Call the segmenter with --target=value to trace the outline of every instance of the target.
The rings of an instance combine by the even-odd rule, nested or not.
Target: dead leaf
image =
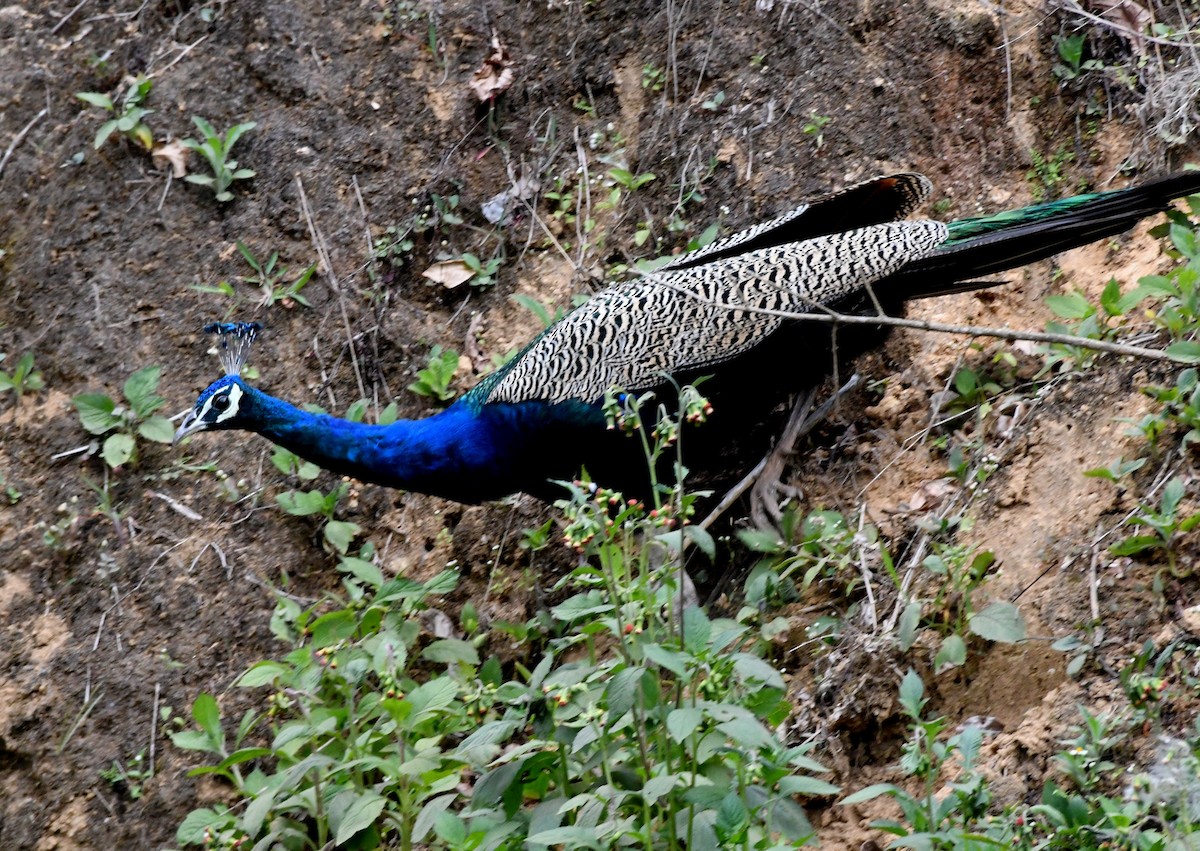
[[[515,80],[515,75],[512,69],[512,63],[508,50],[500,42],[497,34],[493,33],[491,42],[492,52],[474,73],[469,85],[481,103],[492,101],[511,86]]]
[[[947,497],[958,491],[958,486],[952,479],[944,478],[927,482],[908,500],[907,507],[910,512],[915,512],[934,509],[941,505]]]
[[[159,144],[152,149],[151,154],[153,161],[164,160],[171,166],[172,176],[176,179],[182,179],[187,173],[186,163],[188,150],[177,140]]]
[[[454,625],[453,621],[444,613],[437,609],[428,609],[420,614],[421,625],[426,632],[439,639],[452,638],[460,636]]]
[[[427,279],[451,289],[458,287],[474,276],[475,272],[461,260],[451,260],[435,263],[420,274]]]
[[[1134,0],[1091,0],[1088,4],[1098,12],[1101,16],[1117,25],[1117,32],[1128,40],[1139,52],[1146,42],[1143,36],[1154,20],[1147,8]]]
[[[500,224],[506,220],[513,201],[523,201],[532,199],[540,187],[537,180],[529,178],[523,176],[515,181],[510,188],[503,191],[494,196],[482,205],[481,210],[485,218],[492,224]]]

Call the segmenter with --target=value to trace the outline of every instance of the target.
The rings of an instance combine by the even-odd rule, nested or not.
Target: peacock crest
[[[257,322],[223,322],[204,325],[203,332],[211,334],[216,334],[219,338],[218,355],[226,375],[239,376],[246,362],[253,344],[263,326]]]

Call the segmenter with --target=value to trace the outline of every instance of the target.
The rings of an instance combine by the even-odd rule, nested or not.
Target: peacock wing
[[[909,263],[933,252],[946,238],[946,226],[940,222],[916,221],[880,224],[784,245],[773,245],[699,265],[664,269],[638,280],[608,288],[538,336],[497,378],[480,389],[480,402],[489,403],[539,400],[556,403],[574,400],[595,403],[612,387],[636,392],[660,384],[664,376],[707,369],[739,355],[761,343],[787,320],[777,313],[805,313],[842,302]]]
[[[763,249],[905,218],[924,202],[932,190],[930,181],[918,173],[902,173],[895,175],[873,178],[811,202],[805,203],[778,217],[717,240],[705,247],[681,256],[665,266],[663,270],[685,269]]]

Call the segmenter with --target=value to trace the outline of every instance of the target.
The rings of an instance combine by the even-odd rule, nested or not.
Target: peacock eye
[[[230,401],[230,397],[226,392],[215,396],[212,401],[212,407],[219,411],[224,411],[229,407]]]

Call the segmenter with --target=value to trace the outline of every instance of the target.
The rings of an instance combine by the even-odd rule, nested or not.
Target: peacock
[[[208,328],[218,334],[224,374],[202,392],[176,432],[175,441],[202,430],[250,430],[324,468],[371,483],[474,504],[522,491],[549,500],[564,495],[560,482],[587,470],[596,482],[628,492],[645,493],[650,479],[641,442],[609,427],[604,401],[615,388],[640,400],[648,392],[667,399],[698,378],[713,411],[705,425],[688,431],[683,461],[691,472],[714,481],[733,473],[782,410],[789,394],[817,386],[838,367],[885,340],[887,328],[873,323],[838,325],[788,317],[825,311],[865,315],[899,315],[907,301],[996,285],[990,276],[1126,230],[1142,218],[1166,210],[1173,199],[1200,192],[1200,172],[1191,170],[1122,190],[1089,194],[958,221],[905,220],[930,194],[932,184],[920,174],[904,173],[868,180],[676,258],[653,273],[603,290],[543,331],[510,360],[443,411],[425,418],[377,426],[306,412],[251,385],[239,374],[260,327],[255,323],[221,323]]]

